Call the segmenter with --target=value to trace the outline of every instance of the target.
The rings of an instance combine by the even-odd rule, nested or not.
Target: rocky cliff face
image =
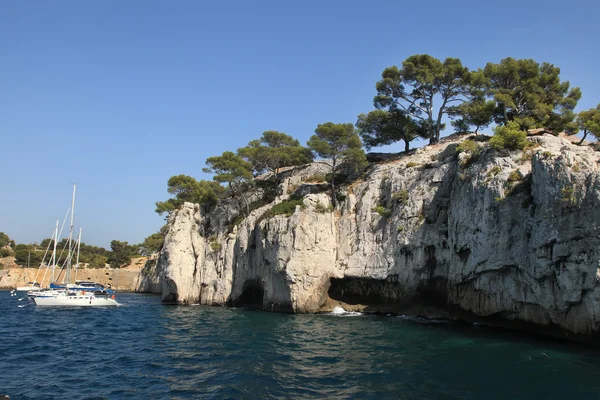
[[[322,183],[309,183],[327,170],[317,163],[286,172],[276,201],[256,209],[238,225],[231,223],[241,210],[234,198],[207,213],[189,203],[170,216],[170,230],[158,263],[138,288],[156,291],[159,287],[164,303],[256,305],[271,311],[316,312],[340,304],[348,308],[379,312],[408,312],[468,319],[477,318],[491,323],[535,328],[562,335],[589,337],[598,331],[600,318],[600,288],[596,276],[600,254],[600,190],[599,153],[588,147],[580,147],[563,138],[547,135],[529,138],[533,147],[525,152],[495,151],[482,142],[484,150],[477,156],[457,152],[457,143],[465,138],[446,139],[443,143],[418,150],[394,160],[371,165],[364,179],[353,182],[342,190],[343,198],[333,211]],[[276,204],[287,201],[292,194],[303,196],[303,204],[290,216],[264,214]]]

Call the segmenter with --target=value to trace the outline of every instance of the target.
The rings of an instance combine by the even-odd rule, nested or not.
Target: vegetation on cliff
[[[248,199],[244,192],[248,185],[252,183],[253,176],[252,173],[252,164],[230,151],[226,151],[220,156],[209,157],[206,161],[207,167],[202,170],[205,172],[214,174],[213,179],[217,182],[226,184],[230,193],[243,200],[247,215],[250,212]]]
[[[407,58],[402,64],[402,69],[395,66],[386,68],[382,74],[382,80],[376,83],[377,94],[374,99],[374,104],[377,109],[386,109],[392,117],[398,118],[398,125],[407,124],[409,130],[415,129],[419,136],[429,138],[431,144],[437,143],[444,126],[442,119],[453,102],[460,101],[468,101],[475,93],[473,89],[482,84],[474,80],[477,76],[470,73],[458,58],[448,58],[443,62],[429,55],[419,54]]]
[[[172,211],[180,207],[185,202],[189,202],[201,204],[216,204],[218,198],[225,190],[219,183],[205,180],[197,181],[192,177],[184,175],[178,175],[170,178],[168,182],[168,193],[176,196],[163,202],[160,201],[155,203],[156,207],[155,211],[160,214]]]
[[[275,131],[265,131],[260,139],[250,141],[248,146],[238,149],[238,155],[251,164],[254,176],[269,172],[273,173],[278,180],[280,169],[286,167],[305,164],[309,163],[313,161],[313,156],[310,150],[300,145],[300,142],[287,134]]]
[[[579,113],[576,121],[578,129],[583,132],[583,136],[579,144],[584,143],[583,142],[589,133],[596,138],[600,138],[600,103],[596,107]]]
[[[550,133],[566,132],[571,135],[582,131],[584,140],[587,135],[600,136],[600,104],[595,108],[575,114],[574,110],[581,95],[581,90],[560,79],[560,68],[548,63],[539,63],[531,59],[504,58],[498,63],[487,63],[484,68],[470,70],[457,58],[448,58],[442,61],[424,53],[408,57],[401,65],[385,68],[379,81],[375,84],[376,94],[373,100],[375,110],[358,115],[356,124],[328,122],[317,126],[305,148],[294,138],[282,132],[264,131],[261,137],[234,152],[226,151],[222,155],[208,158],[203,172],[212,173],[214,182],[200,181],[185,175],[173,176],[168,183],[168,191],[173,197],[163,202],[156,202],[156,211],[160,214],[173,211],[186,201],[210,207],[214,206],[220,198],[231,196],[241,200],[246,216],[254,209],[271,201],[279,194],[265,188],[272,186],[277,190],[282,168],[311,163],[316,156],[331,166],[331,174],[327,177],[332,203],[335,208],[339,183],[348,183],[348,176],[359,177],[367,164],[363,144],[367,149],[402,141],[406,152],[410,150],[410,143],[417,138],[428,138],[430,144],[437,144],[448,120],[457,133],[478,133],[480,129],[493,125],[494,137],[487,143],[465,142],[459,150],[468,153],[462,161],[464,167],[476,161],[479,153],[490,147],[497,149],[522,150],[528,145],[527,130],[539,128]],[[257,187],[262,188],[263,200],[250,202],[250,197]],[[272,175],[271,181],[254,179],[265,172]]]
[[[315,131],[315,135],[312,136],[307,143],[311,150],[320,157],[331,160],[330,163],[332,177],[329,181],[331,193],[331,198],[334,208],[336,204],[335,179],[335,175],[342,163],[346,164],[346,167],[356,172],[363,170],[367,163],[360,139],[352,124],[336,124],[329,122],[324,124],[320,124]]]
[[[10,247],[14,247],[15,243],[14,240],[10,239],[10,237],[6,234],[4,232],[0,232],[0,248]]]

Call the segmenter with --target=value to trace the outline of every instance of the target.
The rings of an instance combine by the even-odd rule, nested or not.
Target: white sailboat
[[[65,289],[61,289],[50,291],[41,295],[36,295],[33,299],[38,306],[57,306],[80,307],[109,306],[118,306],[114,296],[104,291],[92,291],[80,290],[74,291],[67,286]],[[67,263],[65,274],[65,282],[70,283],[70,278],[72,255],[72,247],[71,247],[73,232],[74,209],[76,186],[74,183],[71,207],[70,234],[69,232]]]
[[[92,292],[74,292],[63,290],[56,294],[47,296],[46,295],[33,297],[37,306],[59,306],[78,307],[111,306],[119,306],[120,304],[116,302],[113,295],[97,295]]]
[[[45,296],[52,295],[56,294],[56,291],[48,288],[43,288],[41,284],[37,283],[37,278],[39,273],[41,269],[44,264],[45,259],[51,244],[53,243],[53,249],[52,254],[50,258],[52,270],[52,277],[54,276],[54,272],[56,264],[56,257],[57,243],[59,234],[58,229],[58,219],[52,236],[51,241],[48,245],[40,266],[37,273],[33,283],[33,289],[27,291],[27,297],[32,298],[38,296]],[[43,282],[45,280],[47,271],[50,266],[50,263],[45,269],[45,271],[41,281]],[[24,287],[20,287],[22,288],[17,288],[17,290],[28,290]]]
[[[35,281],[37,280],[35,278],[33,282],[30,282],[32,281],[26,283],[26,286],[21,286],[16,288],[17,291],[38,291],[41,289],[41,285]],[[29,271],[30,265],[30,253],[28,253],[27,271]]]
[[[41,289],[41,285],[34,279],[33,283],[32,281],[26,283],[26,286],[20,286],[15,289],[18,291],[37,291]],[[27,269],[27,271],[29,271],[30,263],[30,251],[28,254]],[[29,272],[26,273],[29,274]]]
[[[55,265],[56,244],[58,233],[58,222],[57,220],[56,227],[53,232],[52,239],[50,243],[48,243],[44,256],[34,278],[33,282],[27,282],[25,286],[20,286],[15,289],[18,291],[26,291],[30,295],[43,289],[40,283],[36,282],[41,269],[44,264],[51,243],[54,242],[54,246],[52,258]],[[28,267],[29,269],[30,257],[30,252],[28,255]],[[42,280],[43,281],[45,277],[45,272]]]
[[[20,286],[15,289],[18,291],[26,291],[28,292],[33,291],[37,291],[41,290],[41,286],[39,283],[35,282],[27,282],[26,286]]]

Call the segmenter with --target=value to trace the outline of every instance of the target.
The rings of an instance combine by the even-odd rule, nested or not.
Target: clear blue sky
[[[0,193],[0,229],[19,242],[34,242],[50,236],[56,219],[63,216],[70,202],[71,182],[77,182],[76,226],[84,227],[83,242],[107,247],[113,238],[138,243],[165,223],[154,211],[154,201],[167,199],[166,182],[171,175],[184,174],[207,180],[201,170],[207,157],[242,147],[267,129],[289,133],[304,143],[320,122],[355,122],[358,113],[371,111],[374,86],[383,69],[417,53],[427,53],[439,58],[458,57],[471,69],[508,56],[551,62],[562,69],[561,77],[582,88],[583,96],[578,109],[586,109],[600,103],[598,1],[451,1],[415,2],[393,1],[58,1],[4,1],[0,2],[0,159],[3,170]],[[392,151],[403,149],[399,143]]]

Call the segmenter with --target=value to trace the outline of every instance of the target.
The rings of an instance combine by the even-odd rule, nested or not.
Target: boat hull
[[[97,297],[90,294],[85,294],[83,295],[64,295],[44,297],[34,297],[33,299],[37,306],[44,306],[42,307],[51,306],[74,307],[114,307],[120,305],[114,299],[107,296],[101,296]]]
[[[16,290],[19,291],[28,291],[26,292],[33,291],[38,291],[42,288],[35,286],[26,286],[22,287],[17,287]]]

